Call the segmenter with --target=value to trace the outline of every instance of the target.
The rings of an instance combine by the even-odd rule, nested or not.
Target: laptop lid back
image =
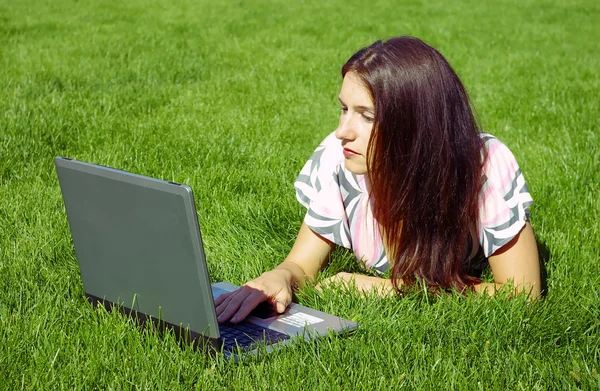
[[[146,177],[114,169],[58,157],[55,162],[77,258],[86,294],[162,320],[177,326],[179,325],[211,338],[218,338],[219,334],[210,282],[191,187]]]

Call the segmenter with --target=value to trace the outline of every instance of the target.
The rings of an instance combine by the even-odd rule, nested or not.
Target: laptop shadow
[[[202,351],[214,355],[220,351],[221,344],[219,340],[207,337],[201,334],[194,332],[187,328],[182,327],[128,308],[90,294],[86,293],[86,298],[93,308],[102,307],[108,312],[118,312],[133,320],[134,324],[142,330],[154,331],[161,335],[172,332],[178,342],[182,348],[189,347],[197,351]]]

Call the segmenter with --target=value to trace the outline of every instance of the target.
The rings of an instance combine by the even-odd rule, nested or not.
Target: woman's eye
[[[348,108],[346,107],[341,107],[340,110],[343,114],[346,114],[348,110]]]
[[[370,116],[363,114],[362,115],[363,119],[367,122],[371,123],[374,122],[374,118]]]

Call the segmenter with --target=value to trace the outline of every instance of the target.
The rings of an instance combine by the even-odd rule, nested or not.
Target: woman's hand
[[[264,273],[259,277],[247,283],[235,291],[223,294],[215,300],[216,311],[219,323],[230,321],[234,323],[242,321],[255,308],[262,302],[266,301],[270,302],[278,313],[283,313],[292,300],[292,286],[302,284],[307,280],[314,281],[318,273],[327,261],[329,254],[335,245],[312,231],[304,222],[300,229],[294,245],[285,260],[276,269]]]
[[[278,313],[283,313],[292,300],[292,275],[288,270],[282,269],[276,269],[264,273],[256,279],[248,282],[237,290],[220,295],[215,301],[216,311],[219,323],[223,323],[229,321],[236,323],[246,318],[248,314],[262,302],[266,301],[270,302]]]
[[[394,294],[395,290],[390,279],[386,279],[378,277],[342,272],[323,280],[316,286],[317,289],[321,289],[325,287],[337,286],[341,286],[345,288],[351,288],[361,292],[374,292],[382,296],[389,296]]]

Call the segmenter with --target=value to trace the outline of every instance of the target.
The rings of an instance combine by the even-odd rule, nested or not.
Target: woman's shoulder
[[[486,150],[483,168],[483,177],[484,181],[479,199],[479,237],[486,256],[490,256],[499,248],[510,241],[520,230],[529,218],[529,209],[533,202],[523,175],[515,157],[508,147],[497,138],[487,133],[482,133],[480,137],[484,140]]]
[[[343,165],[344,156],[340,140],[336,138],[334,133],[331,133],[319,144],[305,164],[300,173],[299,179],[308,179],[307,176],[313,176],[318,175],[319,177],[328,176],[337,173]]]
[[[340,140],[335,136],[335,132],[328,134],[318,146],[313,154],[310,159],[311,160],[319,159],[322,163],[329,163],[333,165],[340,165],[343,161],[344,158],[343,153],[343,149]]]
[[[332,132],[320,143],[306,162],[300,172],[295,181],[294,185],[296,189],[297,197],[301,204],[308,207],[322,189],[330,187],[341,166],[343,166],[343,150],[340,142]]]
[[[479,135],[484,142],[485,148],[485,159],[483,169],[487,181],[505,181],[509,177],[513,178],[522,174],[517,161],[512,151],[501,141],[496,137],[488,133],[482,133]]]
[[[485,132],[481,132],[480,131],[479,136],[482,140],[488,153],[492,150],[492,152],[496,149],[500,148],[504,148],[508,149],[505,144],[501,141],[495,136],[489,133]]]

